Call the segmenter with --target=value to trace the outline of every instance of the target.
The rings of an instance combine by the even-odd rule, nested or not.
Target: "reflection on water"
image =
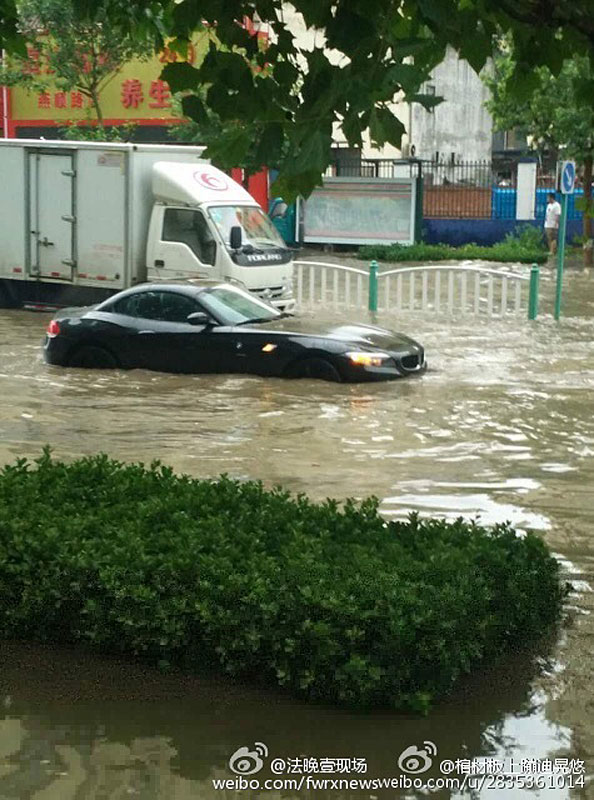
[[[298,704],[278,694],[243,688],[220,679],[160,674],[123,661],[92,658],[44,647],[9,645],[3,649],[0,697],[4,699],[6,717],[0,721],[0,798],[38,798],[61,800],[139,796],[146,799],[216,797],[211,779],[233,777],[226,763],[239,746],[266,743],[271,758],[352,758],[365,759],[367,779],[397,776],[397,757],[408,746],[429,740],[437,744],[439,760],[481,756],[537,758],[569,747],[569,732],[545,720],[538,699],[529,691],[534,662],[529,654],[516,658],[469,684],[426,719],[386,713],[358,714]],[[336,798],[335,792],[318,792],[301,797]],[[339,797],[369,796],[369,792],[344,794]],[[259,777],[263,780],[274,776],[265,769]],[[485,695],[484,681],[494,689]],[[439,776],[434,769],[427,776]]]
[[[59,456],[70,457],[101,450],[126,461],[160,459],[194,476],[254,477],[320,498],[377,495],[387,516],[402,516],[413,510],[453,517],[462,514],[489,523],[509,520],[519,527],[539,529],[563,558],[576,590],[570,601],[586,624],[594,561],[590,532],[594,518],[594,418],[591,401],[594,377],[589,278],[573,274],[566,289],[568,317],[560,326],[547,318],[537,324],[511,320],[495,322],[381,318],[380,322],[409,333],[424,343],[431,368],[423,378],[376,385],[336,385],[305,381],[290,382],[235,376],[180,376],[145,373],[67,371],[43,365],[38,347],[47,318],[26,312],[0,311],[0,458],[3,462],[25,454],[34,458],[48,441]],[[533,691],[534,667],[531,659],[507,665],[437,708],[427,720],[384,714],[354,715],[292,703],[285,698],[212,680],[157,675],[133,665],[87,659],[77,654],[10,645],[1,649],[0,700],[4,702],[4,719],[0,719],[0,800],[239,797],[236,793],[212,790],[212,776],[231,777],[225,762],[239,746],[264,741],[276,755],[366,757],[372,778],[397,775],[397,756],[407,745],[434,740],[443,759],[513,752],[541,758],[560,751],[586,759],[593,770],[593,753],[576,752],[572,731],[551,723],[542,697]],[[345,792],[317,792],[298,797],[349,797]],[[557,789],[542,796],[563,798],[569,793]],[[582,729],[593,725],[584,707]],[[497,797],[526,797],[522,791]]]

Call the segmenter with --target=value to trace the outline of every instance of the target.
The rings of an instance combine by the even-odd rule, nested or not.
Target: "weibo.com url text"
[[[215,790],[250,791],[261,790],[268,791],[297,790],[343,790],[420,789],[431,791],[447,789],[459,792],[470,791],[517,789],[572,789],[583,785],[580,781],[584,776],[556,773],[527,775],[518,774],[494,775],[490,774],[476,775],[465,775],[459,778],[446,777],[426,778],[413,777],[405,775],[383,778],[320,778],[306,774],[298,778],[273,778],[263,780],[239,776],[232,779],[211,779]]]

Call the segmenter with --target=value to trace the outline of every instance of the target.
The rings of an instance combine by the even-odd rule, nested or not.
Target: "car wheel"
[[[71,367],[105,369],[118,367],[118,362],[113,354],[101,347],[93,345],[85,345],[76,349],[69,359],[68,365]]]
[[[329,362],[322,358],[309,358],[297,362],[289,368],[287,375],[292,378],[307,378],[316,379],[334,382],[341,382],[341,377],[337,369]]]

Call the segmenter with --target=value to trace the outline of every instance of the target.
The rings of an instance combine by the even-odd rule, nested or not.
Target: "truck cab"
[[[247,191],[224,173],[206,162],[191,164],[172,162],[156,162],[152,169],[152,192],[154,201],[148,233],[146,262],[148,281],[190,278],[207,278],[236,282],[280,308],[290,312],[295,306],[292,290],[293,274],[292,255],[273,224]]]

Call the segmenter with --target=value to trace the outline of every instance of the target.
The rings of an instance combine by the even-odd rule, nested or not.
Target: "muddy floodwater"
[[[537,653],[522,653],[475,677],[424,719],[387,713],[355,714],[301,704],[277,693],[253,689],[219,679],[160,673],[132,663],[46,647],[9,643],[0,648],[0,800],[79,800],[245,798],[470,797],[470,787],[433,790],[359,788],[270,785],[270,789],[217,788],[212,781],[235,778],[227,763],[239,747],[267,746],[267,768],[253,777],[279,779],[267,769],[274,759],[352,759],[347,778],[389,778],[400,775],[397,758],[406,747],[434,743],[438,753],[425,777],[441,775],[436,766],[445,761],[483,757],[514,759],[517,772],[522,759],[563,759],[584,762],[585,786],[556,778],[533,791],[521,786],[473,785],[474,798],[594,798],[594,625],[591,588],[594,578],[594,276],[571,268],[566,277],[563,320],[559,325],[551,318],[553,282],[545,267],[540,321],[431,318],[413,314],[378,316],[379,323],[409,333],[424,343],[430,368],[424,376],[383,384],[342,385],[233,376],[178,376],[137,371],[92,372],[46,367],[39,348],[48,316],[28,312],[0,310],[0,461],[38,456],[44,443],[66,458],[103,451],[122,460],[162,461],[199,478],[224,473],[240,478],[259,478],[317,498],[377,495],[387,518],[403,517],[412,510],[453,518],[462,515],[489,523],[510,520],[519,530],[536,529],[554,549],[575,589],[568,601],[569,625]],[[303,772],[282,776],[300,780]]]

